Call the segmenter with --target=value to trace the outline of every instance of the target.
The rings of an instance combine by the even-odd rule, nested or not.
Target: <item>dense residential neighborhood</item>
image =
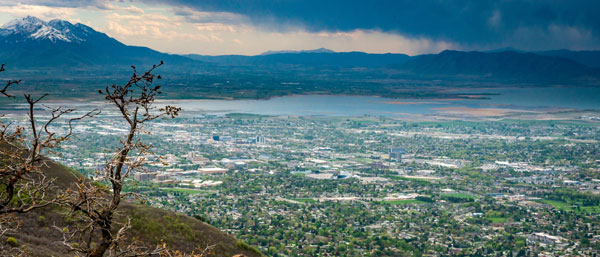
[[[599,127],[590,122],[568,121],[406,121],[382,117],[265,116],[246,114],[192,116],[156,122],[144,128],[153,132],[147,138],[156,148],[154,157],[150,156],[150,164],[134,172],[127,190],[145,195],[148,204],[193,216],[231,233],[273,256],[302,255],[401,255],[408,252],[424,256],[500,254],[522,256],[594,255],[599,253],[600,180],[594,178],[600,170]],[[77,137],[61,148],[60,153],[52,158],[94,178],[104,154],[117,138],[119,127],[108,115],[76,126]],[[88,144],[104,139],[105,145]]]

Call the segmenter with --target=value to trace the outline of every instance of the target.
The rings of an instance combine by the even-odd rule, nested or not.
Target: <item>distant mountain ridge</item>
[[[539,55],[533,53],[509,51],[493,52],[479,52],[475,51],[469,52],[446,50],[438,54],[422,55],[414,57],[409,61],[395,68],[413,73],[422,76],[435,77],[440,78],[447,77],[468,76],[477,76],[487,78],[505,79],[535,81],[561,81],[598,75],[597,71],[587,66],[567,58],[552,56]]]
[[[70,67],[74,69],[100,67],[111,65],[132,65],[151,64],[163,60],[178,64],[190,64],[194,62],[186,57],[161,53],[145,47],[128,46],[106,35],[80,23],[75,24],[62,20],[54,20],[47,22],[31,16],[27,16],[7,23],[0,28],[0,59],[4,63],[10,63],[13,67],[26,68]]]
[[[534,51],[530,52],[538,55],[549,56],[562,57],[585,65],[592,68],[600,68],[600,50],[578,50],[580,51],[564,49],[560,49],[558,50]],[[529,52],[509,47],[502,48],[486,51],[488,53],[510,51],[522,53],[526,53]]]
[[[593,68],[600,68],[600,51],[574,51],[563,49],[559,50],[555,50],[545,51],[533,52],[536,54],[548,56],[553,56],[566,58],[577,62]]]
[[[336,52],[329,49],[323,48],[317,48],[319,49],[309,50],[286,50],[274,51],[270,50],[260,54],[261,55],[279,54],[294,53],[334,53]]]
[[[283,71],[288,74],[305,74],[306,70],[325,76],[324,70],[344,70],[350,73],[375,79],[388,79],[392,73],[395,79],[404,78],[423,80],[440,79],[451,79],[455,80],[463,78],[515,82],[569,83],[575,81],[595,85],[600,77],[600,51],[574,51],[564,50],[533,52],[528,52],[507,48],[483,52],[471,52],[447,50],[440,53],[411,56],[396,53],[378,54],[359,52],[336,52],[324,48],[296,51],[268,51],[260,55],[251,56],[239,55],[228,55],[212,56],[192,54],[186,55],[173,55],[159,52],[146,47],[128,46],[90,27],[79,23],[75,24],[61,20],[44,21],[34,17],[28,16],[7,23],[0,28],[0,61],[16,69],[35,71],[55,69],[56,76],[66,73],[81,70],[106,71],[108,66],[150,65],[163,60],[169,65],[165,68],[180,74],[215,74],[216,70],[224,74],[234,75],[241,71],[258,76],[257,71],[266,73],[260,76],[273,76],[273,72]],[[372,73],[380,77],[375,78]]]
[[[9,38],[5,40],[7,41],[11,39],[16,40],[20,40],[20,42],[35,41],[41,41],[46,40],[55,43],[59,41],[68,42],[81,42],[85,41],[85,38],[94,30],[89,27],[80,23],[74,25],[66,21],[56,19],[46,22],[35,17],[29,16],[23,18],[13,20],[0,27],[0,35]]]
[[[214,63],[222,65],[235,66],[239,66],[262,65],[266,66],[283,65],[296,65],[316,67],[321,67],[325,66],[334,67],[382,67],[384,66],[403,63],[410,59],[409,55],[401,54],[372,54],[361,52],[315,52],[309,51],[303,52],[295,52],[273,53],[253,56],[235,55],[208,56],[204,55],[185,55],[189,58],[209,63]]]

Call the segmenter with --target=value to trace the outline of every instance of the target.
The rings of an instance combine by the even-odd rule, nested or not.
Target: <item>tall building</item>
[[[199,152],[188,152],[187,155],[186,159],[194,164],[199,164],[203,165],[210,161],[209,159],[205,157]]]

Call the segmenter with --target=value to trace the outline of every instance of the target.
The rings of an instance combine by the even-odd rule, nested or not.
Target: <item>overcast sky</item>
[[[338,51],[361,51],[377,53],[393,52],[410,54],[435,53],[447,49],[472,50],[485,50],[509,47],[525,50],[544,50],[565,48],[576,50],[600,50],[600,1],[596,0],[510,0],[498,1],[476,0],[309,0],[130,0],[111,1],[91,0],[0,0],[0,24],[15,18],[30,15],[46,20],[57,18],[86,24],[127,44],[147,46],[160,51],[172,53],[223,54],[258,54],[268,50],[290,50],[313,49],[323,47]]]

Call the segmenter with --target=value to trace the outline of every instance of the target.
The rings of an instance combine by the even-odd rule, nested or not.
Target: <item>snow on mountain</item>
[[[196,61],[182,56],[165,54],[146,47],[128,46],[105,34],[80,23],[74,24],[67,21],[55,19],[47,22],[31,16],[13,20],[0,27],[0,62],[5,63],[10,63],[12,67],[31,69],[32,67],[61,68],[83,67],[93,69],[106,66],[152,65],[162,60],[174,64],[195,64]]]
[[[0,27],[0,35],[6,37],[10,36],[19,37],[23,40],[48,40],[54,43],[61,41],[68,42],[79,42],[84,41],[83,36],[87,34],[79,35],[83,32],[89,32],[88,27],[84,25],[78,24],[74,25],[67,21],[59,20],[53,20],[49,22],[46,22],[38,18],[32,16],[28,16],[23,18],[19,18],[11,21]]]

